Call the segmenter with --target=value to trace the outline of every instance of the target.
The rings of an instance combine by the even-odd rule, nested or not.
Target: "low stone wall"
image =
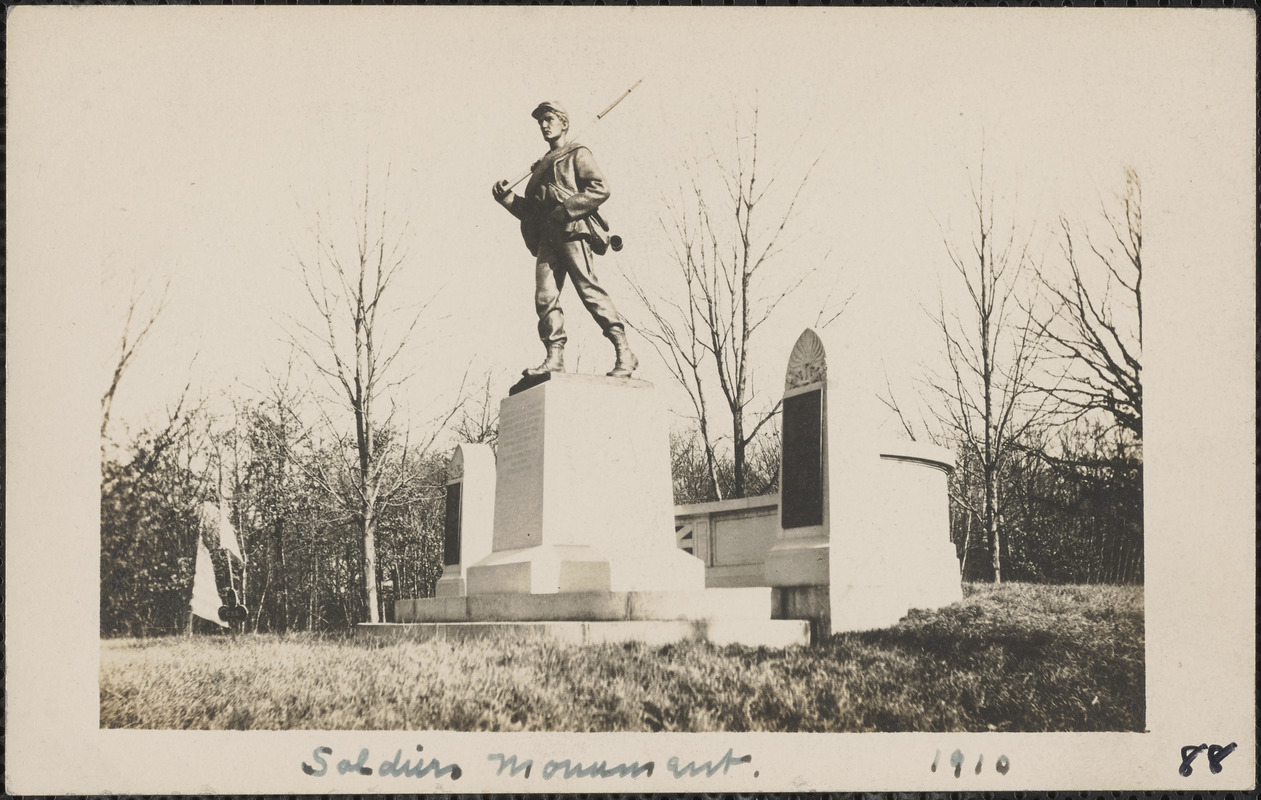
[[[762,570],[766,555],[775,540],[778,520],[779,494],[757,497],[675,506],[676,539],[680,548],[700,559],[705,565],[705,586],[713,588],[767,586]]]

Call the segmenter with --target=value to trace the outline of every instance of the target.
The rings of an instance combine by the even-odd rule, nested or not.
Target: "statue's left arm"
[[[610,193],[604,177],[589,150],[580,146],[574,153],[574,173],[576,188],[575,193],[561,200],[567,220],[581,219],[593,213],[609,197]]]

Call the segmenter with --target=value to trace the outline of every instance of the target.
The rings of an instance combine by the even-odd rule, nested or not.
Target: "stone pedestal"
[[[703,562],[677,549],[674,536],[668,438],[663,410],[650,383],[638,380],[560,373],[503,400],[501,408],[492,554],[467,569],[468,594],[659,591],[698,591],[704,587]]]
[[[809,625],[801,620],[772,620],[770,588],[704,589],[704,562],[676,548],[667,430],[663,411],[649,382],[555,373],[537,382],[522,382],[501,405],[491,553],[466,569],[466,591],[457,595],[396,601],[396,623],[357,626],[365,634],[459,641],[484,637],[512,641],[542,638],[572,643],[705,641],[779,647],[809,643]]]
[[[479,561],[491,552],[495,485],[495,456],[490,446],[482,444],[461,444],[456,447],[448,466],[445,505],[444,536],[444,570],[435,587],[436,597],[460,596],[466,594],[466,573],[469,566]]]

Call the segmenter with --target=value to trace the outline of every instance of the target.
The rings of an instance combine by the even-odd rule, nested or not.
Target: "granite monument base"
[[[772,588],[773,619],[802,620],[809,623],[812,641],[817,642],[832,634],[829,586],[825,585],[802,585],[798,586],[781,586]]]
[[[462,640],[473,638],[520,639],[550,639],[573,643],[640,641],[656,644],[683,641],[709,641],[713,643],[782,647],[810,642],[810,625],[804,620],[772,620],[770,587],[687,591],[571,592],[544,594],[489,594],[398,601],[395,606],[396,623],[359,625],[358,632],[423,639]]]
[[[801,586],[826,586],[829,580],[830,541],[824,536],[815,535],[801,538],[780,538],[768,552],[763,567],[762,577],[767,585],[778,587]]]
[[[453,576],[444,574],[435,584],[435,596],[439,598],[461,596],[465,594],[467,590],[465,578],[458,575]]]
[[[752,647],[785,647],[808,644],[809,640],[809,624],[804,621],[776,620],[718,620],[714,621],[652,620],[648,621],[558,621],[458,623],[363,623],[357,626],[358,633],[366,635],[423,641],[433,640],[459,642],[488,639],[506,642],[551,641],[577,645],[590,644],[639,642],[654,645],[703,640],[719,646],[734,644]]]

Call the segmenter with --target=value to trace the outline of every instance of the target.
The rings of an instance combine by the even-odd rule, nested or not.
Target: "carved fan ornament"
[[[785,391],[824,382],[826,378],[826,364],[824,348],[818,336],[811,330],[807,329],[799,337],[789,357],[785,381]]]
[[[453,483],[462,480],[464,470],[463,457],[463,453],[461,448],[457,447],[449,463],[447,473],[447,483]]]

